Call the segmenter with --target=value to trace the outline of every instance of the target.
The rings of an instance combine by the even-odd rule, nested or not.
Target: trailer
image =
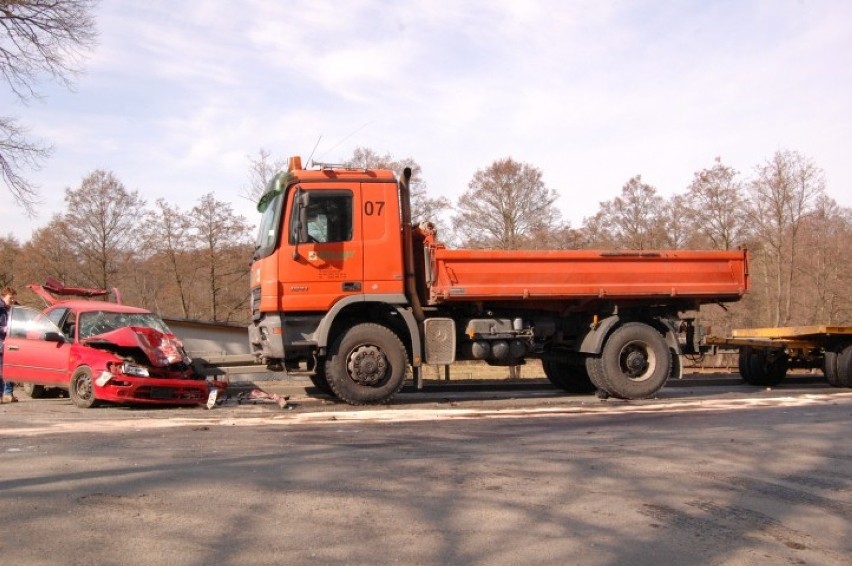
[[[774,386],[782,381],[790,369],[821,369],[830,385],[837,387],[852,387],[852,326],[811,325],[807,326],[756,328],[734,330],[730,337],[707,336],[705,340],[707,345],[738,350],[738,367],[740,375],[747,384],[762,386]]]

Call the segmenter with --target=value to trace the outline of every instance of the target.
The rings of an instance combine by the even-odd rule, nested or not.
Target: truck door
[[[337,188],[300,189],[291,191],[288,200],[286,231],[282,236],[282,251],[287,250],[280,256],[281,302],[282,310],[286,312],[327,310],[343,296],[363,293],[363,246],[359,211],[361,207],[358,192],[352,188]],[[299,241],[300,218],[306,221],[307,241]],[[307,193],[305,213],[301,212],[297,201],[300,193]]]

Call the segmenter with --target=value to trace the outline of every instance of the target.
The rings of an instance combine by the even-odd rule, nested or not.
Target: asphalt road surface
[[[241,402],[232,397],[213,409],[143,409],[112,407],[79,411],[66,399],[27,400],[0,406],[0,565],[148,564],[191,565],[236,564],[845,564],[852,553],[852,393],[805,377],[770,390],[734,385],[736,381],[693,381],[662,389],[657,399],[632,402],[563,395],[546,386],[430,387],[426,392],[404,392],[389,407],[353,408],[306,395],[303,386],[265,384],[267,390],[291,395],[292,410],[269,401]]]

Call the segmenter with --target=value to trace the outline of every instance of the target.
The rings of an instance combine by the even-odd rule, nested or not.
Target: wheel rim
[[[93,396],[92,385],[92,381],[89,375],[84,374],[79,376],[75,382],[75,390],[77,397],[83,400],[88,400]]]
[[[363,345],[354,349],[350,354],[347,361],[347,368],[349,375],[353,381],[359,384],[367,386],[373,386],[379,384],[386,376],[389,365],[386,357],[380,349],[375,346],[369,345]]]
[[[648,344],[643,341],[634,340],[627,343],[622,347],[619,356],[619,366],[623,375],[628,379],[632,381],[639,382],[649,379],[653,374],[656,368],[656,356],[653,350]]]

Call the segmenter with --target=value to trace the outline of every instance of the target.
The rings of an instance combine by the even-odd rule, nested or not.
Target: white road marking
[[[505,419],[555,417],[567,417],[579,415],[642,414],[715,412],[764,408],[818,406],[841,403],[852,403],[852,392],[846,393],[812,394],[754,399],[717,399],[635,403],[625,402],[540,407],[483,409],[471,408],[423,408],[399,409],[394,407],[371,410],[310,412],[290,411],[259,416],[249,415],[215,417],[215,410],[204,417],[133,418],[101,420],[56,422],[28,427],[0,427],[0,437],[27,437],[67,433],[99,433],[135,431],[187,427],[193,428],[234,426],[243,427],[278,425],[316,424],[413,422],[482,419]]]

